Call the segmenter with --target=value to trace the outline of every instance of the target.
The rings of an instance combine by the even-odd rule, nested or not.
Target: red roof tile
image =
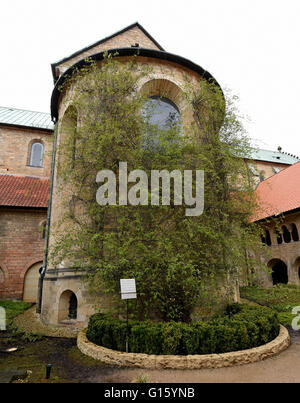
[[[30,207],[39,207],[46,208],[48,207],[49,189],[49,180],[40,178],[25,176],[17,176],[4,174],[0,174],[0,206]]]
[[[258,200],[258,207],[254,215],[251,220],[252,222],[283,213],[299,208],[300,208],[300,162],[298,162],[261,182],[258,186],[255,192]]]

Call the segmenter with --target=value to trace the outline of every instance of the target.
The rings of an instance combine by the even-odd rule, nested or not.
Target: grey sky
[[[229,88],[241,98],[240,109],[251,118],[252,123],[245,124],[250,136],[261,148],[276,149],[280,144],[284,151],[300,155],[300,104],[299,100],[300,88],[300,22],[300,0],[185,0],[104,0],[25,0],[1,0],[1,22],[0,27],[1,49],[0,77],[0,105],[39,111],[49,112],[50,97],[53,86],[50,64],[137,21],[169,52],[188,58],[210,72],[222,86]]]

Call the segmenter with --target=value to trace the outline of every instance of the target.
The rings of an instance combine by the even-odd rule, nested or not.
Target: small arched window
[[[291,236],[290,232],[289,232],[287,227],[284,225],[282,228],[283,238],[285,243],[290,243],[291,241]]]
[[[273,245],[272,244],[271,238],[269,230],[266,230],[266,244],[269,246]]]
[[[293,241],[297,242],[298,240],[299,242],[299,236],[297,228],[297,227],[293,222],[292,227],[292,233],[291,231]]]
[[[31,146],[30,154],[30,158],[29,165],[35,167],[42,167],[43,161],[44,146],[43,145],[41,142],[34,142]]]
[[[41,233],[43,241],[45,238],[46,240],[46,235],[47,225],[46,221],[42,223],[41,226]]]
[[[282,244],[283,241],[282,236],[279,230],[277,228],[276,230],[276,234],[277,242],[278,244]]]

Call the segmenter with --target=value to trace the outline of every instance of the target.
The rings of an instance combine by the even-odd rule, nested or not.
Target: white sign
[[[137,297],[136,290],[136,286],[135,279],[120,279],[121,293],[121,299],[136,299]]]
[[[6,311],[4,307],[0,307],[0,330],[6,331],[4,330],[6,330]]]

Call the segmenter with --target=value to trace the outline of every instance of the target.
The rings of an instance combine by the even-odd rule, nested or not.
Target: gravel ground
[[[44,325],[39,319],[39,315],[36,312],[36,306],[33,306],[22,314],[17,317],[13,320],[20,330],[29,333],[36,333],[51,337],[76,338],[79,329],[70,328],[68,325],[60,326],[55,327],[55,326]]]

